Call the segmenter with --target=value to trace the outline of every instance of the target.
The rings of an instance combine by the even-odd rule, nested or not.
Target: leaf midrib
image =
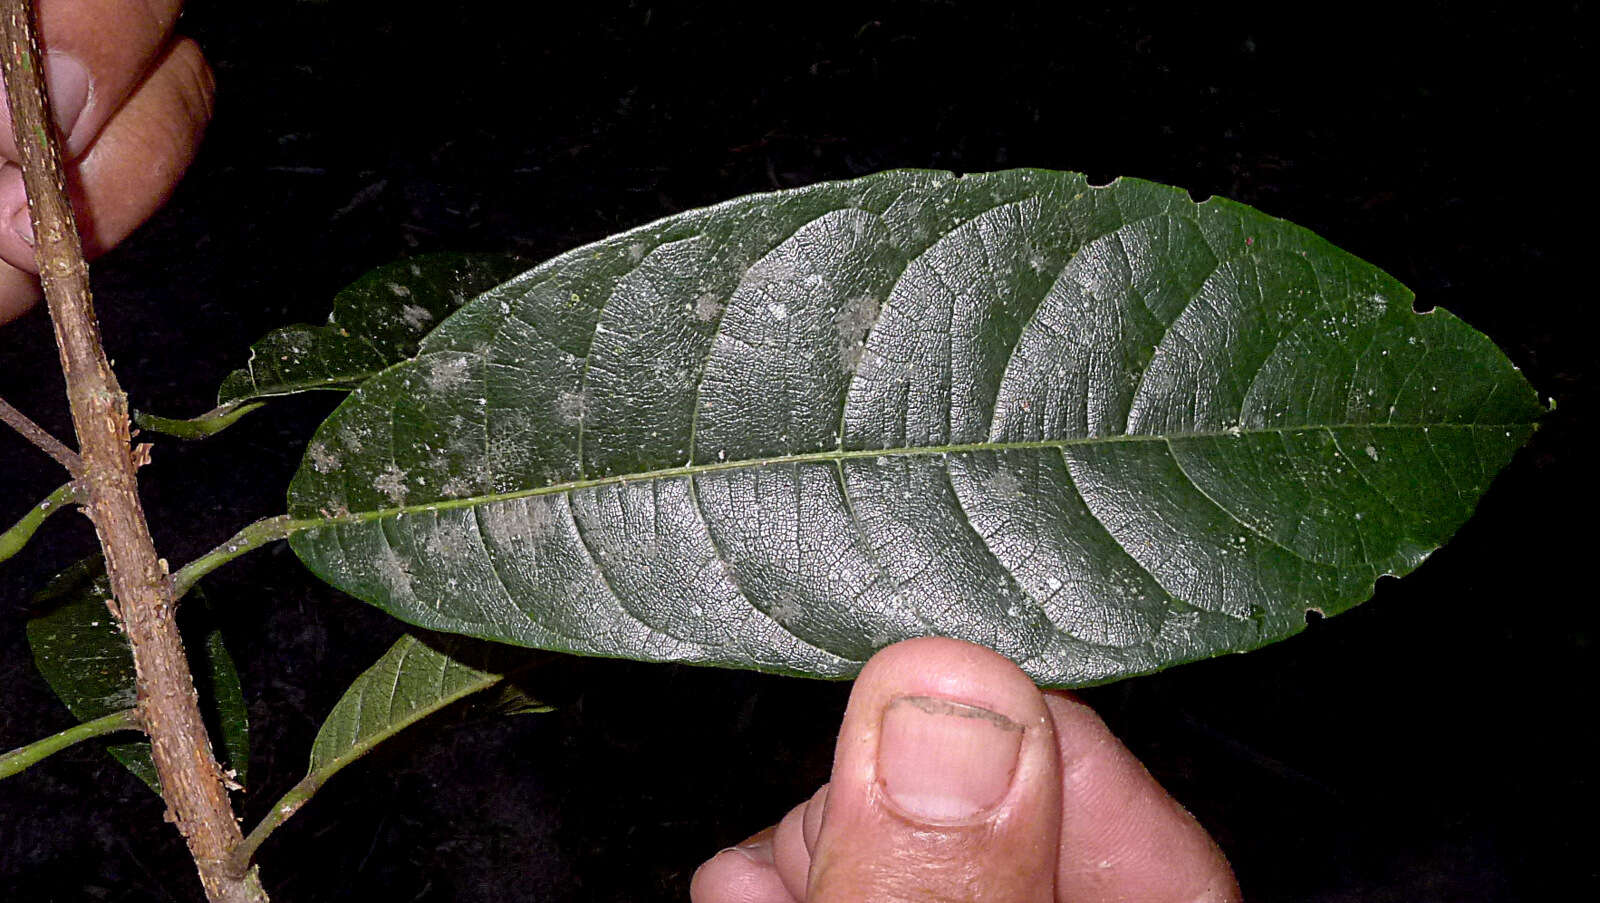
[[[341,516],[290,520],[285,526],[288,535],[322,527],[374,521],[414,514],[474,507],[491,503],[567,493],[582,489],[785,464],[826,463],[885,457],[916,457],[987,452],[1050,449],[1129,442],[1168,442],[1187,439],[1214,439],[1305,432],[1347,430],[1502,430],[1529,427],[1527,422],[1500,423],[1372,423],[1308,424],[1280,427],[1150,434],[1132,434],[1002,442],[987,442],[874,449],[835,449],[803,453],[686,465],[658,470],[583,479],[512,491],[357,512]]]

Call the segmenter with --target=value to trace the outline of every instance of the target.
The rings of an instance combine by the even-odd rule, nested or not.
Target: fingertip
[[[808,854],[814,850],[820,831],[825,811],[829,788],[829,784],[823,784],[806,805],[803,821],[803,836],[804,846]]]
[[[773,829],[769,828],[737,846],[721,851],[697,869],[690,881],[690,898],[693,903],[796,903],[786,889],[773,863],[772,848]]]
[[[159,85],[168,97],[167,103],[177,113],[166,120],[173,130],[171,139],[193,145],[214,114],[216,91],[215,75],[198,44],[190,38],[180,37],[173,42],[157,65],[153,78],[159,76]]]
[[[69,159],[87,143],[89,130],[83,116],[94,94],[90,70],[72,54],[52,49],[44,54],[44,86],[48,101],[48,108],[64,153]],[[17,159],[9,97],[4,86],[0,84],[0,137],[0,155],[8,159]]]
[[[22,271],[0,261],[0,327],[22,316],[36,304],[40,297],[40,290],[37,277],[30,273]]]
[[[175,41],[146,80],[106,125],[86,154],[68,169],[71,194],[86,255],[92,258],[118,244],[163,204],[194,157],[210,117],[214,99],[214,79],[197,45],[187,39]],[[0,167],[0,259],[20,270],[35,271],[34,251],[28,237],[10,224],[26,214],[27,203],[18,166],[9,162]]]
[[[1059,898],[1077,903],[1100,903],[1136,899],[1150,903],[1237,903],[1240,891],[1224,855],[1206,830],[1151,776],[1146,768],[1115,736],[1092,709],[1068,693],[1045,693],[1061,762],[1061,832],[1056,881]]]
[[[903,898],[1049,900],[1059,819],[1059,782],[1048,714],[1037,687],[1013,663],[991,650],[956,640],[923,637],[883,649],[868,662],[854,686],[837,746],[833,774],[813,849],[808,900],[826,901]]]
[[[7,161],[0,165],[0,261],[10,268],[32,276],[37,270],[32,242],[31,220],[27,230],[21,230],[14,225],[18,220],[26,220],[30,216],[28,202],[21,171],[17,163]]]
[[[803,899],[807,892],[812,850],[815,842],[814,826],[820,827],[827,788],[825,784],[811,799],[791,809],[775,828],[772,849],[777,872],[789,894],[797,899]]]
[[[78,191],[83,197],[81,216],[86,220],[85,239],[93,254],[115,245],[162,204],[194,157],[215,109],[215,78],[198,45],[190,39],[178,39],[166,50],[144,82],[102,132],[78,163]]]
[[[38,28],[40,44],[45,50],[44,69],[54,115],[66,138],[62,152],[70,160],[94,143],[105,125],[117,116],[122,104],[138,87],[162,51],[181,5],[180,0],[77,0],[38,4]],[[17,159],[8,110],[0,103],[0,158]]]

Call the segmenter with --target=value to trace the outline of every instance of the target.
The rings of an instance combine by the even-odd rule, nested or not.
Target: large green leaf
[[[131,648],[106,607],[111,594],[101,557],[95,556],[76,563],[51,581],[34,599],[37,612],[26,624],[27,637],[40,673],[74,716],[85,723],[136,705],[135,674]],[[248,718],[236,667],[206,609],[203,596],[191,595],[180,618],[205,716],[222,760],[234,770],[236,780],[242,787],[248,774]],[[147,740],[109,745],[106,750],[158,794],[159,783]]]
[[[903,171],[742,199],[678,215],[565,254],[474,300],[424,339],[418,356],[367,381],[321,426],[289,491],[296,553],[323,579],[414,624],[514,643],[591,654],[847,677],[877,648],[911,635],[942,634],[988,644],[1046,684],[1082,685],[1270,642],[1302,630],[1307,610],[1336,614],[1366,599],[1377,576],[1409,572],[1462,523],[1542,412],[1533,391],[1492,343],[1444,310],[1418,316],[1405,286],[1305,230],[1222,198],[1196,204],[1179,190],[1129,179],[1096,188],[1074,173],[1015,171],[958,178],[938,172]]]
[[[382,369],[414,354],[421,337],[473,296],[508,279],[525,267],[510,255],[476,255],[437,253],[395,262],[369,272],[336,294],[327,326],[294,325],[273,331],[252,346],[249,364],[226,377],[219,390],[219,404],[226,406],[314,390],[349,390]]]

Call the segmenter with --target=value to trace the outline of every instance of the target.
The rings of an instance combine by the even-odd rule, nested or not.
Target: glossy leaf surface
[[[1490,341],[1447,312],[1413,313],[1411,293],[1392,278],[1303,229],[1221,198],[1196,205],[1180,190],[1129,179],[1096,188],[1075,174],[1023,170],[967,177],[907,170],[744,199],[679,215],[565,254],[476,299],[423,340],[418,356],[369,380],[321,426],[291,487],[292,546],[315,572],[346,591],[425,627],[562,651],[848,677],[875,649],[911,635],[946,634],[997,648],[1046,685],[1088,684],[1270,642],[1302,630],[1307,610],[1336,614],[1367,598],[1378,575],[1410,572],[1468,517],[1492,478],[1530,434],[1541,409],[1532,390]]]
[[[475,295],[502,282],[526,268],[517,258],[507,255],[473,255],[437,253],[389,264],[371,271],[336,294],[327,326],[295,325],[276,330],[252,346],[249,364],[226,377],[219,391],[220,405],[235,405],[270,397],[320,390],[350,390],[375,373],[414,354],[422,336]]]
[[[35,661],[45,681],[79,721],[90,721],[137,705],[135,675],[131,649],[106,607],[111,591],[99,556],[79,562],[56,577],[34,600],[38,614],[27,621],[26,632]],[[248,718],[237,671],[218,631],[209,623],[202,596],[191,596],[181,620],[204,716],[219,758],[234,770],[236,782],[243,785],[247,776],[248,754]],[[147,741],[110,744],[106,750],[158,794],[159,784]]]

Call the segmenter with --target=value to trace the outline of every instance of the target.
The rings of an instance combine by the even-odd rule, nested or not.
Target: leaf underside
[[[575,653],[848,677],[877,649],[906,637],[939,633],[985,644],[1009,656],[1043,685],[1085,685],[1271,642],[1302,630],[1308,609],[1335,615],[1367,598],[1378,575],[1408,573],[1457,529],[1542,413],[1533,391],[1490,341],[1444,310],[1418,316],[1402,284],[1303,229],[1221,198],[1195,204],[1181,190],[1129,179],[1094,188],[1076,173],[1014,171],[957,178],[940,172],[901,171],[737,200],[669,218],[565,254],[475,299],[424,339],[417,356],[367,381],[320,428],[290,489],[294,549],[321,578],[415,625]]]
[[[101,558],[95,555],[66,569],[33,599],[38,613],[29,619],[25,629],[35,662],[46,682],[78,721],[86,722],[136,706],[136,680],[131,648],[106,606],[112,595]],[[248,759],[248,719],[237,670],[219,632],[210,622],[204,596],[191,596],[180,618],[205,719],[222,761],[234,769],[236,783],[246,783]],[[106,751],[159,795],[159,782],[147,741],[108,744]]]

